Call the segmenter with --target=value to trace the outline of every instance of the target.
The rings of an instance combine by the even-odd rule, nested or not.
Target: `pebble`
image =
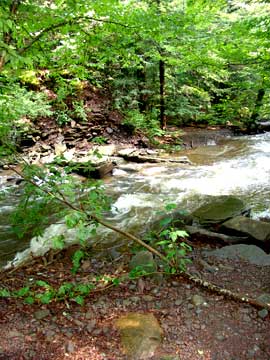
[[[251,318],[247,315],[245,315],[247,314],[243,315],[242,320],[245,322],[249,322],[247,323],[251,322]]]
[[[259,311],[258,312],[258,316],[262,319],[266,318],[268,315],[268,310],[267,309],[263,309]]]
[[[53,330],[48,330],[47,332],[46,330],[45,336],[47,341],[50,342],[55,338],[56,334]]]
[[[263,294],[259,295],[261,296],[258,296],[256,300],[260,301],[260,302],[268,304],[269,302],[270,304],[270,294],[266,293]]]
[[[20,332],[16,330],[12,330],[10,331],[9,331],[8,335],[10,338],[17,337],[23,337],[24,335]]]
[[[221,342],[225,341],[226,337],[222,334],[217,333],[215,336],[216,340],[220,341]]]
[[[65,329],[63,329],[62,332],[67,338],[72,338],[74,336],[72,332],[72,331]]]
[[[247,353],[248,359],[254,359],[256,358],[256,354],[259,350],[260,352],[260,350],[259,346],[255,345],[252,350],[251,348]]]
[[[132,301],[129,299],[124,299],[122,303],[124,307],[125,306],[128,306],[132,304]]]
[[[47,309],[42,310],[44,309],[40,310],[36,310],[38,311],[34,312],[34,316],[36,320],[41,320],[50,315],[50,311]]]
[[[158,288],[154,288],[151,292],[155,295],[158,295],[159,293],[159,289]]]
[[[101,334],[102,333],[102,329],[96,329],[91,333],[95,336],[97,336]]]
[[[73,342],[69,341],[68,342],[65,347],[67,353],[73,353],[75,350],[75,346]]]
[[[162,307],[162,302],[158,301],[156,302],[155,303],[155,308],[157,309],[161,309]]]
[[[96,320],[92,319],[94,320],[89,321],[89,322],[86,327],[86,330],[90,333],[92,332],[96,325]]]
[[[73,322],[79,327],[83,327],[84,325],[85,324],[81,321],[77,319],[74,319]]]
[[[89,320],[93,318],[94,317],[94,313],[91,311],[89,311],[85,313],[85,319]]]
[[[178,299],[175,301],[175,305],[178,306],[179,306],[184,302],[182,300]]]
[[[197,308],[195,311],[196,315],[200,315],[202,313],[202,309],[201,308]]]
[[[146,295],[142,296],[142,299],[145,301],[150,302],[154,300],[154,297],[150,295]]]
[[[203,305],[207,304],[206,303],[205,299],[202,296],[198,295],[193,295],[191,301],[192,304],[197,307]]]
[[[141,299],[137,296],[134,296],[130,297],[130,300],[134,303],[138,303],[140,300]]]

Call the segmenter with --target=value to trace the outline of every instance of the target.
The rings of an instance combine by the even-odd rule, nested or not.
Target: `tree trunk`
[[[251,114],[251,119],[252,123],[256,122],[257,119],[258,121],[259,115],[259,111],[263,104],[263,100],[265,95],[265,89],[262,88],[258,90],[257,97],[255,103],[254,109],[252,115]]]
[[[159,107],[160,105],[160,115],[159,113],[160,121],[160,125],[162,129],[166,129],[165,107],[165,95],[164,91],[165,85],[165,64],[164,60],[161,59],[159,62],[159,74],[160,92],[160,102]]]
[[[145,94],[144,91],[146,87],[146,73],[144,68],[141,68],[137,69],[138,88],[139,93],[138,104],[140,113],[144,113],[147,109],[147,99]]]
[[[13,0],[10,5],[9,9],[9,13],[10,17],[12,17],[16,14],[21,1],[22,0]],[[3,33],[3,41],[6,45],[10,45],[12,41],[12,31],[10,30],[8,31]],[[2,51],[0,55],[0,73],[2,70],[6,62],[6,52],[4,51]]]

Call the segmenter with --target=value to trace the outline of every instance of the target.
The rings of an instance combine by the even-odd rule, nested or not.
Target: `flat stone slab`
[[[141,163],[149,162],[150,163],[172,163],[187,164],[191,164],[191,163],[187,156],[182,156],[175,158],[161,157],[157,156],[158,154],[159,153],[148,151],[142,151],[135,149],[124,149],[118,152],[118,156],[122,157],[127,161]]]
[[[154,315],[151,313],[146,314],[134,313],[130,313],[121,317],[117,320],[115,324],[120,332],[121,338],[121,342],[124,352],[128,355],[128,359],[139,360],[151,359],[154,354],[157,347],[161,344],[163,336],[163,331]]]
[[[249,218],[242,216],[238,216],[229,220],[222,224],[222,230],[223,230],[232,234],[238,234],[251,237],[259,242],[262,242],[264,248],[270,248],[270,223],[265,222]]]
[[[263,266],[270,266],[270,255],[268,255],[260,248],[254,245],[238,244],[226,246],[222,248],[211,251],[204,251],[202,255],[208,256],[212,256],[220,258],[229,259],[237,259],[244,260],[256,265]]]

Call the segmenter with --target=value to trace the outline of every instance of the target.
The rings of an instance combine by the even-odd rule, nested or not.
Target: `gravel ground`
[[[128,359],[122,350],[119,334],[115,326],[115,321],[121,316],[129,312],[152,313],[158,320],[164,332],[163,342],[157,349],[153,359],[160,360],[270,360],[270,317],[267,311],[241,302],[234,301],[216,293],[204,290],[197,285],[177,276],[173,278],[164,279],[160,285],[149,279],[130,280],[117,287],[112,287],[106,290],[93,292],[85,301],[84,305],[80,306],[72,302],[56,302],[46,305],[28,305],[19,300],[7,299],[0,299],[0,360],[32,359],[37,360],[88,359],[105,360]],[[195,251],[193,263],[188,270],[193,274],[230,290],[255,298],[264,293],[270,293],[270,267],[261,267],[242,262],[208,259],[207,263],[203,262],[199,251]],[[64,254],[46,268],[40,261],[14,272],[1,274],[1,281],[6,287],[13,288],[21,286],[27,279],[38,276],[52,284],[72,279],[69,260]],[[75,278],[79,281],[102,268],[109,274],[120,267],[125,271],[125,264],[97,262],[93,258]]]

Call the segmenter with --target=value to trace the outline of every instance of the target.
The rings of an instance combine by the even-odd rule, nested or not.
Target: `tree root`
[[[233,292],[227,289],[221,287],[212,283],[199,278],[187,272],[181,272],[180,276],[201,287],[209,291],[233,300],[241,302],[246,303],[254,307],[261,309],[266,309],[270,311],[270,303],[265,303],[256,299],[251,298],[245,295]]]

